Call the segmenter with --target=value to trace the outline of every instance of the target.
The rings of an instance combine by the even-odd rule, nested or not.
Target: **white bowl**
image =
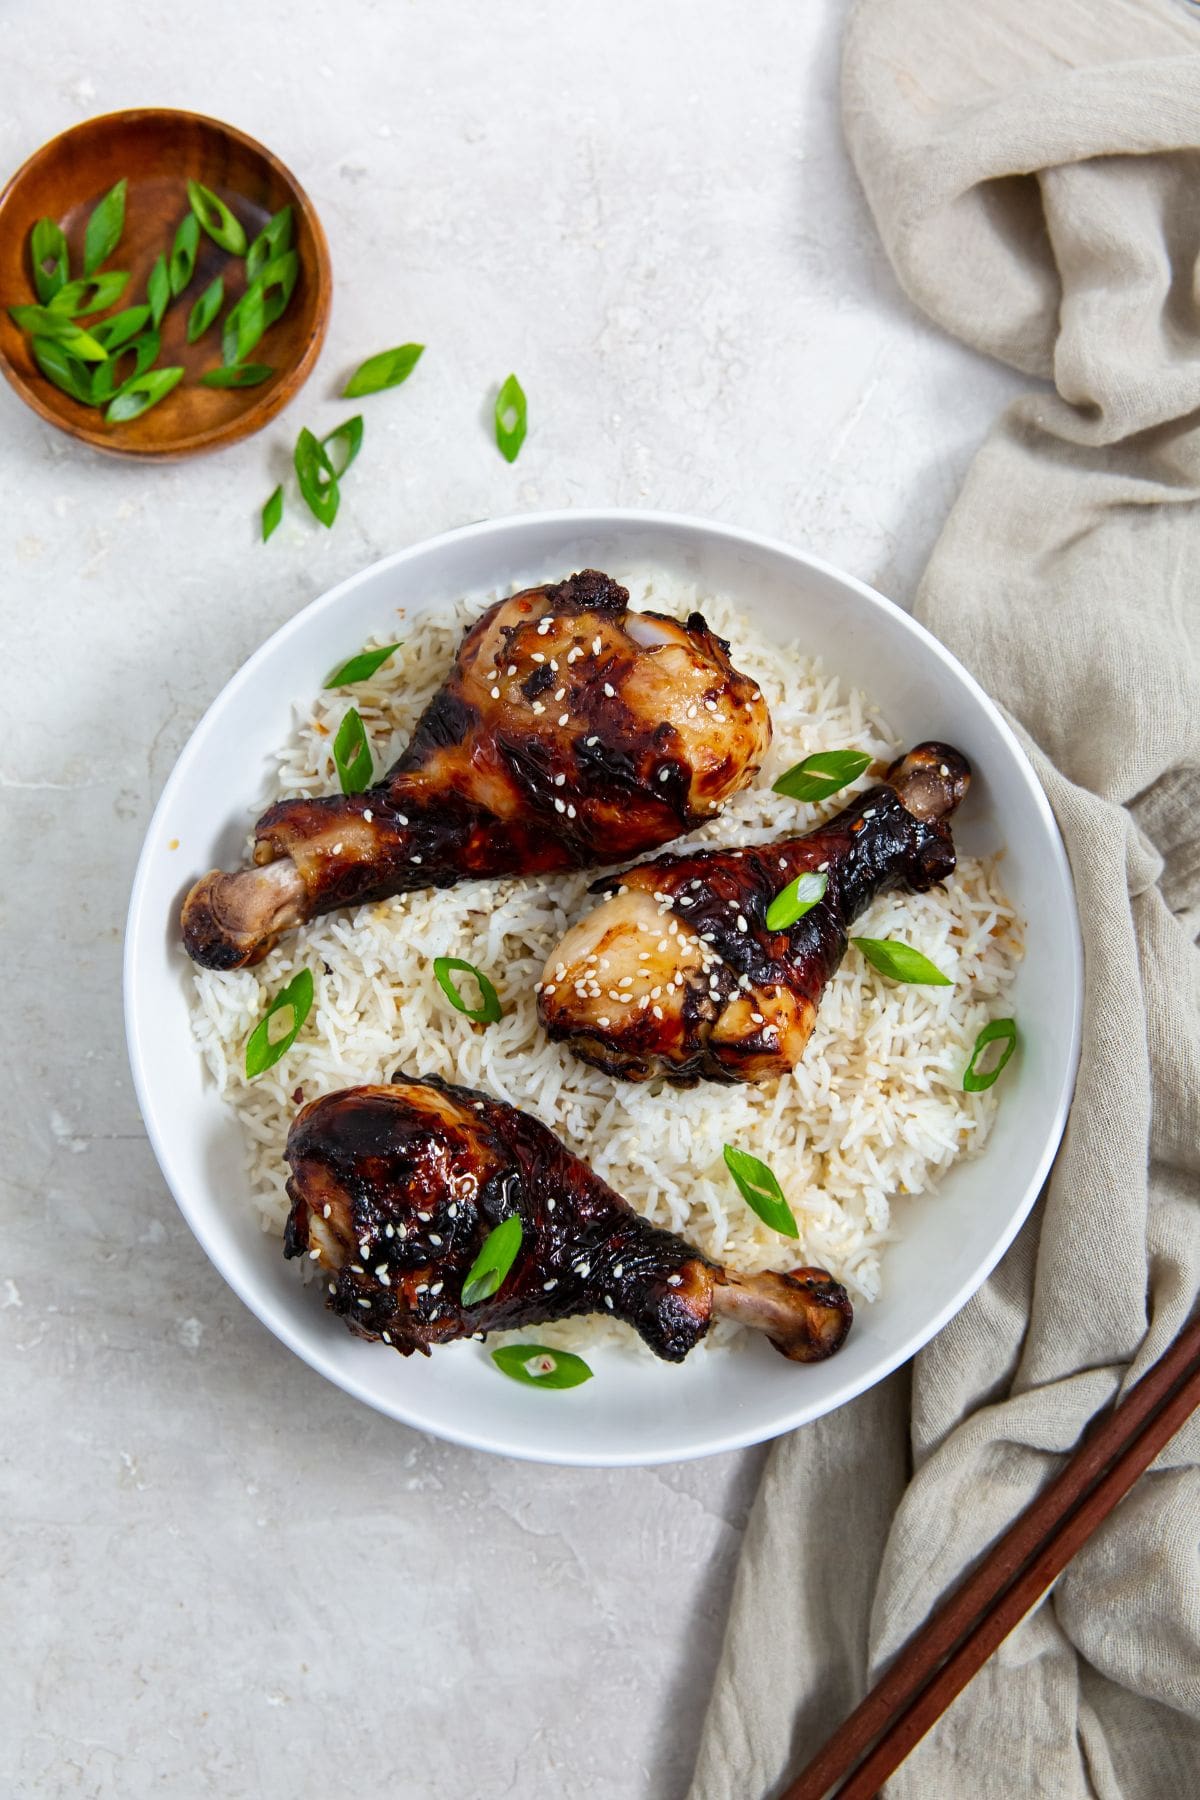
[[[1081,944],[1068,862],[1052,815],[1025,755],[995,707],[946,649],[892,603],[819,560],[752,533],[678,516],[612,510],[528,515],[472,525],[386,558],[311,604],[274,635],[231,680],[195,730],[166,786],[147,834],[132,893],[125,950],[125,995],[130,1058],[141,1108],[161,1169],[186,1219],[217,1268],[259,1319],[309,1364],[351,1394],[398,1420],[466,1445],[547,1462],[599,1465],[641,1464],[697,1457],[761,1441],[818,1417],[863,1391],[917,1352],[973,1294],[1019,1229],[1041,1187],[1064,1126],[1078,1055],[1082,984]],[[290,710],[352,646],[385,627],[400,604],[411,613],[454,599],[557,578],[590,565],[624,581],[657,570],[733,598],[771,634],[799,639],[834,672],[870,693],[905,743],[936,737],[961,747],[976,773],[955,837],[976,854],[1004,848],[1004,884],[1029,927],[1013,998],[1024,1047],[1006,1074],[995,1127],[983,1155],[955,1167],[936,1194],[903,1203],[901,1239],[884,1256],[884,1297],[860,1308],[844,1349],[826,1364],[793,1366],[764,1343],[672,1367],[604,1351],[593,1356],[596,1379],[569,1393],[539,1391],[500,1380],[481,1345],[466,1342],[409,1360],[353,1338],[260,1229],[247,1189],[239,1127],[212,1090],[190,1034],[187,1007],[189,966],[178,939],[179,903],[190,879],[210,866],[236,862],[269,757],[290,732]]]

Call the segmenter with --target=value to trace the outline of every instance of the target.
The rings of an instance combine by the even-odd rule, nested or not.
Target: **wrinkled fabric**
[[[778,1794],[971,1565],[1056,1472],[1092,1417],[1147,1369],[1188,1319],[1200,1288],[1200,542],[1200,9],[1170,0],[861,0],[849,23],[844,60],[844,120],[849,150],[900,283],[937,325],[1047,384],[1011,405],[978,455],[922,581],[915,610],[1009,713],[1044,785],[1071,857],[1085,947],[1084,1055],[1064,1142],[1037,1210],[981,1291],[901,1375],[774,1448],[750,1524],[691,1800]],[[884,1788],[888,1800],[1140,1799],[1200,1795],[1200,1421],[1192,1420]]]

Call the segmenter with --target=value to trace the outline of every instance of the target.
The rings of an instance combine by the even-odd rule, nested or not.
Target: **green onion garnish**
[[[60,288],[50,303],[51,310],[75,317],[103,310],[117,302],[129,280],[129,273],[113,271],[73,281]]]
[[[827,874],[809,871],[800,875],[776,894],[766,912],[765,921],[768,931],[778,931],[786,929],[803,917],[819,902],[826,892]]]
[[[165,254],[160,254],[154,264],[147,282],[146,298],[150,308],[152,322],[156,328],[160,323],[172,296],[171,278]]]
[[[364,681],[370,678],[394,652],[400,646],[396,642],[377,648],[363,651],[337,667],[329,676],[323,685],[328,690]]]
[[[226,317],[222,331],[222,361],[228,367],[244,360],[256,346],[266,329],[265,303],[262,288],[256,281],[232,307]]]
[[[168,268],[170,290],[173,297],[178,297],[188,285],[194,272],[200,237],[200,225],[194,213],[188,212],[178,226],[170,256]]]
[[[476,1023],[489,1024],[496,1022],[502,1017],[502,1007],[495,988],[485,974],[468,961],[442,956],[435,959],[433,964],[435,976],[444,993],[455,1008]],[[482,1003],[476,1008],[470,1007],[461,995],[451,976],[451,971],[460,971],[473,977],[479,988]]]
[[[101,200],[90,215],[85,231],[84,260],[84,276],[90,276],[113,251],[120,240],[123,231],[127,180],[123,178],[117,182]]]
[[[978,1034],[972,1054],[963,1076],[962,1087],[965,1092],[979,1092],[990,1088],[1004,1069],[1017,1046],[1017,1029],[1013,1018],[991,1020]],[[1003,1051],[990,1068],[980,1071],[977,1066],[979,1058],[989,1044],[1003,1041]]]
[[[218,314],[224,301],[224,283],[222,275],[217,275],[196,300],[189,314],[187,326],[187,342],[194,343],[207,330]]]
[[[327,460],[334,469],[336,480],[340,481],[357,456],[362,444],[364,429],[362,415],[355,415],[325,436],[320,442]],[[336,445],[345,455],[339,467],[335,464],[331,449]]]
[[[331,527],[336,517],[340,501],[340,491],[335,471],[319,440],[307,428],[303,428],[298,437],[293,459],[301,494],[312,513],[326,528]]]
[[[372,394],[400,384],[409,376],[423,352],[425,346],[411,343],[378,353],[364,361],[353,374],[343,391],[343,397],[351,398]]]
[[[797,1224],[780,1186],[769,1166],[749,1153],[728,1144],[724,1146],[724,1160],[734,1181],[747,1205],[771,1228],[784,1235],[794,1238],[799,1236]]]
[[[91,404],[91,371],[89,366],[70,355],[59,340],[35,336],[31,341],[32,354],[43,374],[57,387],[71,397],[86,404]]]
[[[527,431],[527,403],[525,394],[514,374],[510,374],[500,388],[495,405],[495,431],[498,448],[510,464],[515,460],[524,442]]]
[[[593,1372],[583,1359],[570,1352],[550,1349],[541,1345],[526,1343],[502,1346],[491,1352],[492,1359],[499,1370],[511,1379],[530,1385],[556,1389],[573,1388],[592,1378]]]
[[[47,307],[31,305],[9,307],[10,316],[21,329],[33,336],[53,339],[60,342],[68,353],[80,360],[91,361],[103,361],[108,353],[101,344],[67,315]]]
[[[288,250],[275,257],[262,268],[254,285],[261,287],[264,297],[265,317],[266,325],[270,326],[281,316],[290,300],[299,272],[299,259],[296,251]]]
[[[103,406],[117,394],[123,393],[151,367],[160,352],[161,340],[158,330],[149,330],[114,349],[107,361],[96,366],[91,379],[91,400],[94,405]],[[135,359],[133,367],[122,374],[121,367],[125,357],[132,353]]]
[[[278,485],[262,508],[261,521],[262,541],[267,541],[281,522],[284,506],[282,485]]]
[[[149,305],[142,304],[130,307],[103,320],[92,324],[90,328],[91,336],[110,353],[140,333],[151,321],[151,309]]]
[[[182,366],[150,370],[127,383],[109,404],[105,413],[106,422],[110,424],[127,423],[141,416],[152,407],[168,396],[185,374]]]
[[[295,1041],[311,1009],[313,998],[313,978],[310,970],[303,967],[276,996],[247,1041],[245,1056],[245,1074],[248,1079],[253,1079],[278,1062]],[[290,1011],[290,1023],[272,1036],[272,1020],[279,1020],[284,1011]]]
[[[193,213],[209,236],[222,248],[235,256],[244,255],[247,245],[246,233],[243,226],[222,200],[210,189],[195,180],[187,180],[187,195]]]
[[[856,779],[868,768],[872,760],[870,754],[852,750],[816,752],[788,770],[773,783],[772,791],[800,801],[813,802],[827,798]]]
[[[43,304],[48,304],[69,280],[69,266],[68,247],[64,233],[56,221],[45,217],[38,220],[32,228],[30,240],[30,252],[34,284],[38,299]]]
[[[293,232],[293,210],[289,203],[270,218],[251,243],[246,253],[247,284],[252,284],[270,261],[291,247]]]
[[[373,761],[363,722],[357,710],[351,706],[344,716],[334,739],[333,752],[341,789],[344,794],[352,794],[363,791],[370,785],[373,774]]]
[[[953,985],[952,981],[920,952],[898,940],[853,937],[851,941],[875,969],[897,982],[921,985]]]
[[[275,372],[274,367],[258,364],[238,364],[231,367],[216,367],[205,372],[200,378],[201,384],[217,389],[240,389],[256,386],[270,378]]]
[[[461,1293],[462,1307],[473,1306],[495,1294],[507,1276],[521,1246],[524,1231],[519,1217],[514,1214],[489,1231],[464,1281]]]

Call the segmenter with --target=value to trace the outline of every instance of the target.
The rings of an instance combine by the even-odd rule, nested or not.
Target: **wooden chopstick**
[[[1035,1499],[896,1658],[888,1671],[782,1795],[780,1800],[821,1800],[840,1781],[835,1800],[869,1800],[1039,1597],[1200,1403],[1200,1315],[1196,1316],[1122,1402],[1093,1425],[1063,1470]]]

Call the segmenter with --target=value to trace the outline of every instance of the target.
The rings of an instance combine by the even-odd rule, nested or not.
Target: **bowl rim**
[[[194,727],[163,788],[148,825],[132,886],[125,927],[123,988],[127,1049],[136,1097],[161,1174],[191,1230],[217,1270],[257,1319],[310,1367],[357,1400],[411,1428],[472,1449],[554,1466],[625,1467],[694,1460],[770,1441],[837,1409],[883,1380],[922,1349],[977,1292],[1016,1237],[1041,1192],[1065,1130],[1080,1059],[1084,992],[1083,946],[1071,866],[1053,811],[1029,758],[1001,710],[945,645],[895,602],[827,560],[767,534],[694,515],[650,509],[612,507],[516,513],[452,528],[375,560],[308,603],[270,635],[225,683]],[[596,1453],[565,1443],[552,1452],[512,1442],[502,1428],[490,1433],[460,1429],[408,1405],[394,1404],[328,1361],[317,1338],[311,1341],[237,1268],[227,1267],[186,1184],[175,1179],[168,1135],[153,1098],[139,1039],[139,956],[143,931],[149,927],[141,909],[163,823],[188,777],[209,719],[231,694],[251,682],[279,645],[305,629],[310,618],[335,608],[361,582],[469,538],[568,525],[580,533],[638,526],[699,533],[776,554],[844,584],[891,615],[967,687],[1018,762],[1047,835],[1048,848],[1070,899],[1070,993],[1069,1048],[1049,1130],[1023,1194],[988,1252],[935,1314],[912,1329],[870,1369],[846,1379],[815,1413],[801,1399],[766,1437],[758,1428],[730,1428],[683,1449]]]
[[[312,232],[316,252],[314,273],[314,326],[298,358],[266,392],[222,424],[153,447],[114,442],[111,435],[85,421],[75,422],[56,410],[13,364],[0,341],[0,369],[17,396],[48,424],[101,453],[142,463],[181,460],[241,442],[267,425],[295,398],[313,370],[327,335],[332,303],[332,267],[327,237],[314,203],[293,173],[276,154],[251,135],[214,116],[184,108],[139,107],[93,115],[70,126],[44,142],[28,155],[0,190],[0,218],[30,172],[55,149],[78,134],[118,120],[123,126],[140,122],[181,120],[207,127],[261,157],[294,197]]]

